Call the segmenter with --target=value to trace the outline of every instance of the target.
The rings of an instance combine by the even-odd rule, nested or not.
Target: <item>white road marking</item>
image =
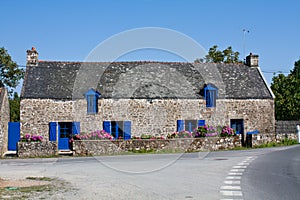
[[[240,180],[241,178],[241,176],[227,176],[226,179],[235,180]]]
[[[229,171],[234,172],[244,172],[246,170],[244,169],[232,169]]]
[[[235,186],[228,185],[224,186],[221,186],[221,190],[241,190],[241,186]]]
[[[228,175],[233,176],[242,176],[243,174],[244,173],[236,172],[232,172],[228,173]]]
[[[248,167],[243,165],[240,165],[232,167],[235,169],[239,169],[244,168],[244,169]]]
[[[225,184],[236,185],[238,185],[242,182],[238,181],[224,181]]]
[[[222,191],[221,189],[220,193],[224,196],[242,196],[242,192],[240,191]]]

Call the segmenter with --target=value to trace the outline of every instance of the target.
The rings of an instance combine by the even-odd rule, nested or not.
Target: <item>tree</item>
[[[6,49],[3,47],[1,48],[0,49],[0,87],[3,87],[14,88],[19,84],[19,80],[23,77],[24,71],[21,69],[19,69],[17,64],[13,61],[12,61],[11,57],[8,53]]]
[[[299,60],[295,62],[294,67],[287,76],[280,74],[278,76],[274,76],[272,80],[271,88],[275,96],[275,115],[277,120],[300,120],[300,60]]]
[[[20,98],[17,92],[14,92],[13,98],[11,97],[9,98],[10,112],[10,121],[12,122],[16,122],[20,121]]]
[[[197,63],[239,63],[243,62],[239,60],[239,54],[241,53],[233,51],[231,46],[227,47],[226,49],[222,51],[218,50],[218,46],[216,45],[214,45],[214,46],[210,48],[207,55],[203,58],[199,58],[194,61]]]

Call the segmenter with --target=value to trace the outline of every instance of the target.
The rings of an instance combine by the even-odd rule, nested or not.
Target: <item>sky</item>
[[[91,51],[100,44],[110,38],[125,31],[147,27],[156,27],[173,30],[190,38],[199,44],[207,51],[214,45],[218,45],[221,51],[231,45],[233,50],[241,53],[240,58],[251,53],[259,55],[259,64],[269,85],[274,74],[281,72],[287,74],[294,67],[294,62],[300,59],[300,0],[294,0],[250,0],[124,0],[53,0],[49,1],[31,0],[0,0],[1,15],[0,28],[0,47],[4,47],[18,65],[26,66],[26,50],[34,46],[39,51],[39,60],[70,61],[84,61]],[[183,61],[181,57],[170,52],[145,49],[138,51],[133,51],[119,57],[118,59],[127,61],[138,60]]]

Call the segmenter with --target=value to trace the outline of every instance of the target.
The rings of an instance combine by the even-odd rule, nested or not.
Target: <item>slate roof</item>
[[[273,98],[271,93],[260,73],[258,68],[247,66],[243,64],[189,63],[167,62],[149,62],[145,61],[137,62],[115,62],[111,63],[101,62],[64,62],[40,61],[37,66],[27,66],[26,72],[21,95],[21,98],[62,99],[71,99],[84,98],[84,93],[93,88],[100,92],[102,98],[203,98],[203,89],[205,85],[210,83],[215,85],[218,89],[219,98],[232,99],[269,99]]]

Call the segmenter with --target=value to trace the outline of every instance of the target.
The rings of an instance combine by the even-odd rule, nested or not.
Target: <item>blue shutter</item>
[[[73,122],[72,125],[72,134],[74,134],[75,135],[80,133],[80,122]]]
[[[103,127],[104,131],[110,134],[111,134],[111,121],[104,121],[103,123]]]
[[[116,126],[111,128],[114,128],[115,132],[115,139],[118,139],[119,137],[119,125],[117,121],[116,123],[112,124]]]
[[[55,141],[58,139],[56,138],[57,132],[57,123],[55,122],[50,122],[49,125],[49,141]]]
[[[131,121],[124,121],[124,130],[123,128],[124,134],[124,140],[128,140],[131,139]]]
[[[184,129],[184,120],[177,120],[177,132],[183,131]]]
[[[98,99],[96,95],[93,97],[94,104],[93,102],[93,111],[94,113],[98,113]]]
[[[205,124],[205,120],[198,120],[198,128],[199,126],[203,127]]]

